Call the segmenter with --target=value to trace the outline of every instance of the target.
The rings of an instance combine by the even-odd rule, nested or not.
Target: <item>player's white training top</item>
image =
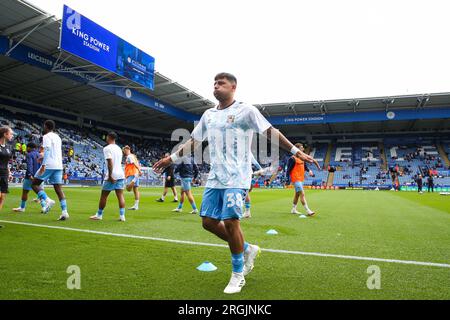
[[[262,133],[272,126],[264,117],[257,108],[251,105],[239,102],[236,102],[228,108],[221,110],[217,109],[217,107],[206,110],[202,116],[200,121],[194,129],[191,135],[194,140],[201,141],[208,140],[209,146],[210,166],[210,171],[206,186],[208,188],[226,189],[231,188],[236,188],[249,189],[251,184],[252,169],[251,166],[251,145],[254,132]]]
[[[61,138],[57,134],[53,132],[49,132],[43,136],[43,140],[44,156],[42,165],[46,165],[46,169],[56,170],[63,170],[62,155],[62,145]]]
[[[258,169],[256,170],[261,170],[262,168],[261,166],[256,159],[253,154],[254,153],[249,154],[251,155],[251,161],[252,165],[253,165]]]
[[[123,171],[122,164],[122,151],[120,147],[115,144],[109,144],[109,145],[103,148],[103,150],[105,161],[105,179],[108,179],[109,175],[107,159],[112,159],[113,165],[113,167],[112,178],[116,180],[123,179],[125,178],[124,169]]]

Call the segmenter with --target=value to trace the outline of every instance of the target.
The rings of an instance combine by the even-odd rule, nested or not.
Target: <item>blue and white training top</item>
[[[197,141],[203,141],[207,139],[209,146],[210,165],[211,165],[209,176],[206,185],[207,188],[227,189],[232,188],[250,189],[252,173],[251,149],[252,139],[255,132],[262,134],[272,126],[265,118],[256,107],[240,102],[234,102],[230,107],[220,110],[217,107],[206,110],[190,136]]]

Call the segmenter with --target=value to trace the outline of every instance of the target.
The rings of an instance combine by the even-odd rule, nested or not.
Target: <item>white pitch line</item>
[[[200,242],[181,240],[170,239],[154,237],[133,235],[129,234],[123,234],[83,229],[55,226],[37,224],[12,221],[0,220],[0,223],[4,223],[27,226],[62,230],[71,231],[94,234],[128,238],[136,239],[157,241],[181,244],[226,248],[229,246],[222,244],[217,244]],[[312,256],[353,260],[372,261],[390,263],[404,264],[421,266],[425,266],[445,268],[450,268],[450,264],[414,261],[369,257],[355,256],[332,254],[309,252],[295,251],[275,249],[266,249],[262,248],[261,250],[266,252],[297,255]]]

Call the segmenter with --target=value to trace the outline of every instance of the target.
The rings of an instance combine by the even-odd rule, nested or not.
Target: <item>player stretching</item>
[[[119,213],[120,217],[118,221],[125,222],[125,201],[123,192],[125,181],[124,182],[125,176],[122,166],[122,151],[120,147],[116,145],[115,140],[116,142],[117,136],[115,132],[109,132],[106,138],[107,146],[103,150],[106,166],[105,180],[103,186],[99,203],[99,208],[96,214],[90,217],[91,220],[102,220],[104,208],[106,207],[108,197],[111,191],[115,191],[119,205]]]
[[[25,177],[23,181],[23,187],[20,207],[12,209],[15,212],[25,212],[26,204],[28,198],[28,194],[32,189],[32,181],[34,177],[40,166],[39,159],[40,156],[35,143],[31,142],[27,146],[27,150],[26,161],[27,167]],[[45,210],[45,202],[43,208]]]
[[[129,146],[128,145],[123,148],[123,152],[126,157],[125,166],[126,190],[129,191],[133,190],[134,195],[135,199],[135,204],[128,210],[138,210],[139,208],[140,195],[139,188],[139,178],[142,174],[139,162],[136,156],[132,154]]]
[[[194,129],[189,140],[170,156],[160,160],[154,166],[155,172],[160,172],[184,155],[191,154],[192,150],[201,146],[202,141],[208,139],[211,163],[211,167],[202,202],[200,212],[204,228],[228,243],[231,252],[232,272],[231,278],[223,293],[230,294],[240,292],[245,283],[245,277],[253,268],[255,258],[260,250],[258,246],[245,242],[243,233],[240,226],[243,208],[243,197],[245,190],[250,188],[252,171],[251,166],[251,145],[254,131],[265,134],[278,140],[282,148],[290,151],[308,161],[313,161],[312,157],[306,155],[293,145],[263,117],[257,108],[251,105],[234,101],[234,96],[237,84],[236,78],[228,73],[220,73],[215,77],[214,88],[214,95],[219,102],[217,107],[209,109],[203,114],[200,121]]]
[[[295,194],[293,202],[293,206],[291,212],[293,214],[300,214],[297,210],[297,206],[299,198],[306,211],[308,216],[312,216],[316,213],[311,210],[308,206],[306,199],[303,185],[305,172],[306,171],[313,177],[313,171],[309,170],[305,162],[301,158],[294,154],[289,160],[287,166],[286,178],[294,185],[295,189]],[[303,152],[304,148],[302,144],[298,143],[295,146]],[[319,170],[321,169],[317,162],[316,164]]]
[[[67,220],[69,216],[67,209],[67,204],[65,195],[62,189],[63,182],[62,177],[63,172],[62,153],[62,147],[61,138],[54,132],[55,128],[55,122],[51,120],[46,120],[44,123],[43,133],[44,133],[43,139],[44,157],[40,168],[34,176],[32,183],[32,188],[38,196],[44,213],[47,214],[56,202],[49,198],[41,185],[47,179],[49,184],[52,184],[60,202],[62,213],[58,220],[61,221]]]
[[[182,212],[182,209],[185,198],[185,194],[188,199],[192,207],[193,211],[189,212],[192,214],[197,214],[198,212],[195,202],[195,200],[191,190],[191,183],[193,179],[197,179],[199,175],[199,170],[192,157],[185,157],[180,164],[176,167],[175,172],[180,174],[181,182],[181,196],[179,204],[177,208],[171,211],[176,212]]]

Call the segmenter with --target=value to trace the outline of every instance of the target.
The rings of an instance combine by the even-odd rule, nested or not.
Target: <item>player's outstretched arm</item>
[[[163,170],[173,163],[177,161],[180,158],[192,152],[196,149],[201,145],[201,142],[195,140],[191,138],[184,144],[175,152],[171,155],[160,160],[154,164],[152,168],[154,172],[159,174],[163,172]]]
[[[273,127],[270,127],[265,133],[265,134],[268,138],[269,139],[274,139],[279,142],[279,146],[284,150],[288,151],[296,155],[303,160],[308,162],[313,163],[317,166],[318,170],[322,170],[318,162],[312,157],[301,151],[292,144],[279,130]]]

